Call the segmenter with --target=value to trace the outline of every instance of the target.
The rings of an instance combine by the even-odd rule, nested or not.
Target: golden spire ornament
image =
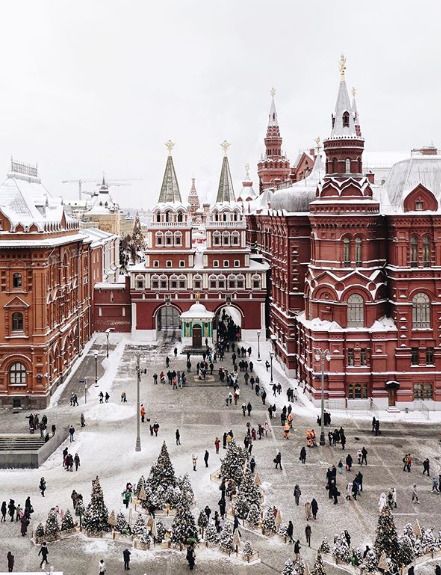
[[[165,144],[166,147],[168,151],[168,154],[171,155],[172,153],[173,147],[175,146],[174,142],[173,142],[169,139]]]
[[[345,78],[346,63],[346,59],[344,55],[342,54],[340,58],[339,65],[340,76],[341,80],[344,80]]]
[[[223,150],[224,154],[224,156],[227,156],[228,150],[231,144],[225,140],[220,144]]]

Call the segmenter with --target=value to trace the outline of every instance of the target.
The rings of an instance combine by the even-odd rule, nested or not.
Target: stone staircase
[[[19,435],[19,434],[14,435],[0,434],[0,452],[9,451],[38,451],[45,443],[44,439],[41,439],[39,435],[23,434]]]

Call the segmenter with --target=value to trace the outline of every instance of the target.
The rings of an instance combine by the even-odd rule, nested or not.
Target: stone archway
[[[175,331],[180,329],[180,311],[175,306],[169,305],[164,305],[157,310],[156,315],[156,328],[157,332],[164,331]]]

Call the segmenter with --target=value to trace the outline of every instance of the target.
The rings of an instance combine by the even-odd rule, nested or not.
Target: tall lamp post
[[[135,451],[139,452],[141,449],[140,426],[140,393],[141,373],[147,373],[147,369],[141,370],[140,365],[140,355],[139,352],[136,356],[137,361],[136,365],[137,377],[137,433]]]
[[[110,332],[114,331],[114,328],[109,328],[105,330],[106,336],[106,356],[108,359],[109,355],[109,336]]]
[[[261,332],[259,329],[257,332],[257,350],[258,352],[257,357],[257,361],[261,362],[260,349],[260,338]]]
[[[324,377],[325,361],[329,361],[331,358],[329,350],[319,348],[315,350],[315,357],[316,361],[320,361],[321,373],[321,424],[320,443],[321,447],[325,445],[324,415]]]
[[[98,384],[98,352],[96,351],[94,352],[95,366],[95,386],[99,385]]]
[[[273,362],[274,352],[271,351],[270,354],[270,382],[273,383]]]

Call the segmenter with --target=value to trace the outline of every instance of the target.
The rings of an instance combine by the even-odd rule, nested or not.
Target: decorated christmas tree
[[[151,538],[147,529],[145,527],[140,534],[139,533],[138,538],[141,544],[146,545],[150,545],[151,543]]]
[[[166,534],[166,529],[164,525],[160,520],[156,524],[156,533],[154,538],[155,542],[159,544],[163,542]]]
[[[230,523],[226,523],[225,526],[220,535],[220,543],[219,541],[221,551],[225,552],[229,555],[234,552],[233,537],[233,531],[232,527]]]
[[[54,540],[58,537],[59,529],[60,531],[58,520],[58,515],[55,509],[51,509],[48,514],[45,527],[45,534],[46,538]]]
[[[170,459],[166,443],[164,442],[156,463],[151,468],[147,483],[153,495],[158,496],[158,490],[160,487],[165,495],[169,486],[175,487],[177,484],[177,480],[173,466]]]
[[[350,561],[351,555],[350,549],[345,536],[343,532],[342,534],[336,536],[332,551],[332,554],[336,561],[341,561],[347,563]]]
[[[180,487],[174,487],[170,485],[169,485],[166,491],[164,496],[165,500],[172,508],[176,508],[179,503],[181,499],[182,493]]]
[[[135,217],[133,229],[131,237],[130,250],[133,263],[140,261],[140,252],[142,252],[145,246],[145,241],[144,236],[142,232],[141,225],[138,214]]]
[[[296,575],[304,575],[305,571],[305,564],[303,560],[301,559],[295,561],[294,564],[293,574]]]
[[[254,550],[250,542],[246,541],[244,545],[242,553],[243,559],[249,562],[252,558],[254,554]]]
[[[63,531],[73,529],[75,526],[70,510],[67,510],[62,520],[61,525],[61,530]]]
[[[172,543],[184,545],[190,540],[199,541],[198,532],[194,518],[187,504],[181,503],[178,507],[172,526],[172,538],[171,536]]]
[[[139,494],[142,488],[146,489],[145,488],[145,484],[146,482],[143,474],[141,476],[138,481],[137,485],[134,491],[135,495],[139,498]]]
[[[78,499],[75,508],[75,515],[80,517],[84,517],[83,516],[85,512],[85,508],[82,499]]]
[[[378,567],[378,561],[375,553],[373,550],[369,550],[363,560],[363,562],[364,570],[368,572],[376,572]]]
[[[37,525],[35,532],[35,537],[37,541],[37,543],[41,541],[44,537],[45,533],[44,526],[41,522]]]
[[[432,529],[428,528],[422,528],[421,545],[423,554],[428,554],[434,552],[437,548],[437,542]]]
[[[233,441],[229,444],[225,458],[222,460],[220,472],[222,478],[226,480],[232,479],[239,487],[243,477],[244,466],[248,464],[248,451],[238,445]]]
[[[178,485],[181,491],[180,498],[181,500],[185,499],[190,507],[194,502],[194,494],[188,474],[186,474],[178,479]]]
[[[320,545],[318,550],[320,553],[324,553],[327,554],[331,552],[331,549],[327,538],[325,537]]]
[[[256,506],[260,513],[260,492],[258,486],[255,484],[249,468],[246,468],[243,474],[243,477],[239,487],[235,505],[235,509],[237,516],[241,519],[245,519],[247,518],[252,505]]]
[[[374,547],[375,552],[378,558],[384,552],[385,556],[391,559],[394,564],[399,564],[399,547],[397,533],[390,507],[384,506],[379,516]]]
[[[353,548],[351,551],[351,555],[350,562],[353,566],[358,566],[362,563],[363,559],[363,552],[358,546],[357,548]]]
[[[205,512],[205,510],[201,510],[200,514],[199,515],[197,523],[200,530],[202,539],[204,539],[204,531],[208,524],[209,523],[207,515]]]
[[[322,558],[320,551],[318,551],[315,562],[310,575],[326,575]]]
[[[290,559],[286,561],[282,572],[282,575],[293,575],[294,571],[294,563]]]
[[[277,531],[273,509],[270,506],[266,511],[264,515],[263,522],[263,528],[265,532],[265,534],[268,533],[276,533]]]
[[[132,530],[132,534],[137,537],[138,537],[143,533],[146,528],[145,520],[141,514],[138,514],[137,520],[133,526]]]
[[[254,526],[258,526],[260,524],[261,516],[260,508],[257,505],[253,504],[250,507],[249,514],[248,512],[247,520],[250,524]]]
[[[121,512],[117,514],[116,521],[115,530],[124,535],[129,535],[131,531],[128,523],[123,513]]]
[[[87,507],[83,517],[83,526],[89,534],[94,534],[109,530],[108,515],[108,510],[104,503],[103,493],[100,484],[98,476],[92,482],[92,486],[91,501]]]
[[[109,516],[108,521],[109,526],[113,528],[115,527],[116,523],[116,517],[115,512],[113,509]]]
[[[213,544],[218,543],[219,539],[219,535],[215,526],[213,523],[209,523],[205,530],[204,536],[204,540],[208,543],[212,543]]]

